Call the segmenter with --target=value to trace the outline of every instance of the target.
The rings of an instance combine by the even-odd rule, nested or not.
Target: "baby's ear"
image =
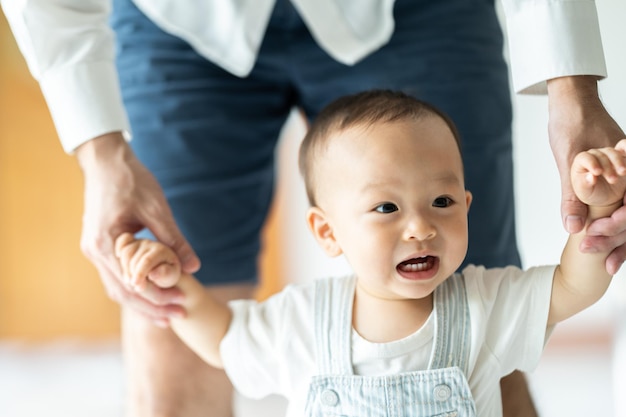
[[[465,195],[466,193],[466,204],[468,212],[471,205],[472,199],[473,201],[473,196],[471,192],[466,190]]]
[[[312,207],[307,211],[306,220],[308,225],[315,239],[328,256],[333,257],[339,256],[343,252],[335,238],[333,229],[326,216],[323,210],[318,207]]]

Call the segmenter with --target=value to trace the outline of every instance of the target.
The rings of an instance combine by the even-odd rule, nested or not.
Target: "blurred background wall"
[[[93,268],[81,254],[79,248],[82,206],[82,186],[81,177],[76,161],[63,153],[38,86],[27,71],[25,64],[14,43],[3,15],[0,15],[0,269],[0,338],[15,338],[33,340],[46,340],[64,336],[105,337],[118,334],[118,309],[106,296]]]

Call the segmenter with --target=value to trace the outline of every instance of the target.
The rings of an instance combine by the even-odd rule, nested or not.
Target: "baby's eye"
[[[442,197],[437,197],[433,202],[433,207],[440,207],[442,208],[451,206],[453,204],[453,200],[451,198],[444,196],[440,196]]]
[[[385,203],[378,205],[375,209],[375,211],[382,213],[390,213],[394,212],[398,210],[398,208],[395,204],[391,203]]]

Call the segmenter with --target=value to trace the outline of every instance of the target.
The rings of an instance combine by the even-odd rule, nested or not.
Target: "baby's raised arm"
[[[138,291],[144,291],[152,284],[164,288],[175,286],[185,295],[182,305],[186,312],[185,318],[171,318],[171,327],[182,340],[197,354],[208,363],[215,367],[222,367],[222,363],[219,348],[220,343],[227,331],[231,320],[231,312],[228,307],[214,300],[209,293],[193,276],[186,274],[181,274],[181,268],[176,254],[168,247],[159,242],[141,239],[137,241],[132,234],[124,233],[117,238],[115,246],[115,252],[120,262],[125,277],[132,286]]]
[[[555,271],[548,324],[555,324],[577,313],[596,302],[604,294],[611,280],[611,276],[605,270],[605,260],[613,248],[597,253],[584,253],[579,250],[582,239],[586,231],[586,227],[582,232],[570,236],[563,252],[560,264]],[[622,206],[626,188],[626,140],[622,140],[613,148],[592,149],[577,155],[572,164],[571,173],[572,186],[578,198],[589,206],[589,215],[587,219],[587,226],[592,220],[609,216],[618,208]]]

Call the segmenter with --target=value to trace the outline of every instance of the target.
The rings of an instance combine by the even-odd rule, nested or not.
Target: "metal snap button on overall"
[[[337,393],[333,390],[331,389],[325,389],[321,394],[321,401],[323,405],[328,406],[336,406],[339,402],[339,397]]]
[[[442,384],[436,386],[433,391],[434,396],[437,401],[443,401],[441,402],[448,400],[451,396],[452,392],[450,387],[448,385]]]

